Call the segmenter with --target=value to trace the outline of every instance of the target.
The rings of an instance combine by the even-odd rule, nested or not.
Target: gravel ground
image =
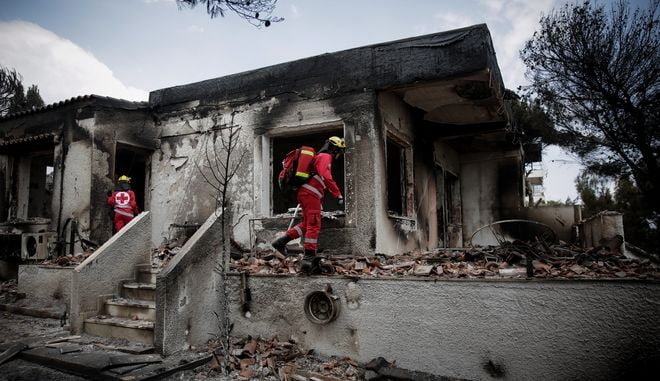
[[[59,333],[66,333],[60,325],[60,321],[56,319],[38,318],[4,312],[0,314],[0,343],[5,343],[26,340],[27,342],[31,338],[49,336],[53,336]],[[27,381],[46,380],[50,381],[71,380],[75,381],[84,379],[36,364],[26,361],[14,358],[14,359],[0,366],[0,380],[17,381]]]
[[[85,379],[26,361],[18,359],[15,359],[0,366],[0,380],[15,381],[35,381],[39,380],[56,381],[83,381]]]
[[[32,337],[41,336],[51,336],[64,331],[60,324],[60,321],[56,319],[40,318],[33,317],[4,312],[0,314],[0,330],[2,333],[0,336],[0,343],[13,342]]]

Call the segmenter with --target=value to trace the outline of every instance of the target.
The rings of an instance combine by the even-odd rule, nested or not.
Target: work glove
[[[341,195],[338,199],[338,204],[339,206],[343,206],[344,204],[344,200],[342,196]]]

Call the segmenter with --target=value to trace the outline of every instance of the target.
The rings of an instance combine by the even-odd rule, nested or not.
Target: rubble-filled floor
[[[275,337],[266,340],[246,337],[231,339],[231,349],[227,361],[222,355],[222,345],[217,341],[209,341],[208,351],[214,355],[211,362],[197,368],[178,373],[167,378],[171,381],[198,380],[246,380],[277,381],[281,380],[316,381],[391,380],[410,381],[422,380],[431,381],[459,381],[455,379],[402,369],[382,358],[374,359],[366,364],[360,364],[353,359],[322,356],[317,355],[314,350],[304,348],[292,340],[281,340]],[[226,374],[222,372],[223,367],[227,367]]]
[[[165,358],[153,353],[155,349],[151,346],[133,343],[124,340],[84,335],[72,335],[62,327],[59,320],[31,317],[8,313],[1,315],[0,324],[5,334],[0,340],[0,353],[21,345],[18,353],[0,367],[0,379],[33,380],[47,379],[62,380],[75,380],[82,379],[69,374],[83,376],[87,379],[119,380],[128,377],[135,380],[160,378],[188,368],[193,368],[209,361],[210,357],[207,353],[186,352]]]
[[[552,245],[540,243],[513,242],[494,247],[458,249],[439,249],[429,252],[415,252],[392,256],[379,255],[371,256],[327,255],[321,252],[324,273],[351,276],[380,277],[427,276],[446,278],[515,278],[600,279],[607,278],[624,279],[660,279],[660,269],[658,264],[649,259],[638,259],[628,258],[618,251],[603,247],[585,249],[563,243]],[[232,271],[256,274],[296,274],[300,272],[299,263],[302,255],[287,256],[269,249],[262,249],[239,256],[232,255],[231,266]]]

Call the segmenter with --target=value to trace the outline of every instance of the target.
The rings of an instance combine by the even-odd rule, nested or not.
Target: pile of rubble
[[[313,356],[313,350],[305,350],[293,340],[279,341],[277,337],[266,340],[248,338],[233,338],[231,351],[227,362],[230,379],[289,380],[324,380],[328,381],[341,380],[358,380],[364,375],[364,371],[357,362],[349,358],[331,358],[325,361]],[[209,344],[209,351],[214,355],[206,373],[208,377],[215,372],[221,372],[225,361],[221,344],[213,339]]]
[[[178,239],[174,239],[166,242],[161,245],[157,248],[152,249],[151,260],[152,268],[159,271],[166,267],[169,262],[180,252],[183,245],[183,241]]]
[[[634,278],[639,279],[660,278],[660,268],[649,259],[637,259],[627,258],[617,250],[607,246],[585,249],[561,242],[552,246],[542,242],[531,244],[520,240],[493,247],[459,250],[453,249],[438,249],[432,252],[415,252],[392,256],[377,255],[356,257],[335,255],[326,257],[321,261],[336,274],[351,276],[384,277],[409,276],[432,276],[448,278],[487,278],[532,277],[555,278]],[[231,260],[231,270],[259,274],[295,274],[299,272],[299,263],[301,256],[286,256],[271,250],[260,250],[249,256]]]
[[[45,265],[67,267],[74,267],[78,265],[88,258],[94,251],[92,250],[86,250],[86,251],[72,255],[67,255],[54,257],[45,261],[40,264]]]
[[[15,302],[18,298],[18,291],[17,282],[14,278],[0,283],[0,303],[11,303]]]

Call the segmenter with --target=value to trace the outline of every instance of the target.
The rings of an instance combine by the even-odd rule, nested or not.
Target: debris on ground
[[[157,248],[152,249],[151,258],[152,269],[162,270],[180,251],[184,243],[179,239],[174,239],[166,242],[162,244]]]
[[[349,358],[320,358],[313,355],[313,350],[305,350],[294,340],[281,341],[276,337],[267,340],[247,338],[233,338],[228,360],[229,380],[299,380],[303,381],[316,380],[332,381],[337,380],[355,380],[362,379],[364,371],[357,362]],[[221,374],[224,361],[222,346],[218,340],[211,340],[208,345],[209,351],[213,356],[211,362],[204,367],[194,370],[195,374],[188,378],[205,379],[214,378]]]
[[[414,252],[392,256],[379,255],[369,256],[356,256],[336,255],[326,256],[322,261],[333,266],[337,275],[379,277],[418,276],[452,278],[500,278],[523,277],[562,278],[568,279],[581,278],[617,278],[650,279],[660,278],[660,268],[648,259],[633,259],[625,257],[619,250],[604,246],[586,249],[562,242],[550,245],[542,241],[531,243],[521,241],[505,242],[498,246],[457,249],[437,249],[431,252]],[[247,256],[231,260],[231,270],[256,274],[295,274],[300,272],[299,263],[301,256],[285,256],[271,249],[262,247]]]
[[[0,283],[0,295],[7,293],[13,293],[17,292],[17,280],[15,279],[9,279],[11,280],[2,281],[2,283]]]
[[[0,303],[10,304],[14,303],[18,300],[26,298],[26,293],[18,293],[17,280],[15,279],[11,279],[4,281],[0,284]]]
[[[57,256],[42,262],[41,265],[59,266],[64,267],[73,267],[77,266],[88,258],[92,253],[93,255],[94,250],[88,250],[81,252],[74,255],[69,255]]]
[[[339,217],[343,217],[346,215],[344,211],[340,210],[334,211],[321,211],[321,217],[327,219],[331,220],[335,220]],[[295,212],[296,208],[289,208],[287,212],[274,215],[273,218],[293,218],[295,213],[296,218],[301,218],[302,214],[302,209],[299,209],[297,213]]]

